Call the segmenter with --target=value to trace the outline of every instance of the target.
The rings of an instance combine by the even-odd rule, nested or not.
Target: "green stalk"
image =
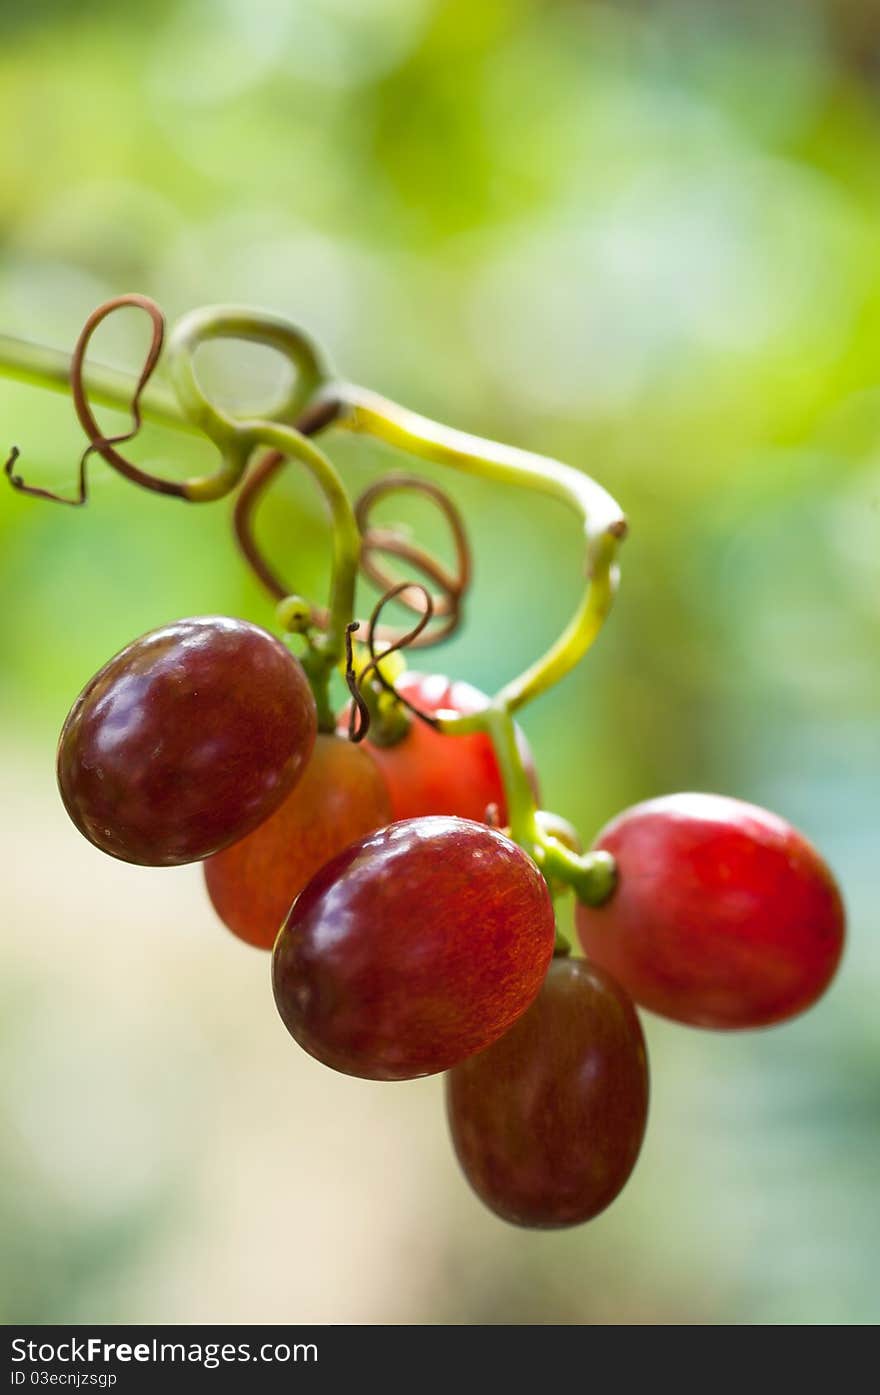
[[[333,532],[333,557],[329,623],[326,633],[314,641],[310,658],[313,679],[325,688],[330,672],[344,658],[346,629],[353,616],[361,542],[360,532],[349,496],[335,468],[317,444],[284,421],[297,418],[321,386],[328,371],[313,343],[293,324],[282,318],[230,306],[193,311],[176,324],[167,346],[167,367],[179,401],[187,420],[215,443],[223,459],[219,471],[188,484],[189,497],[200,502],[220,497],[237,485],[256,446],[267,446],[302,464],[316,481],[330,510]],[[213,405],[202,391],[195,370],[195,355],[202,342],[225,338],[248,340],[276,349],[293,368],[292,382],[277,408],[278,420],[237,420]],[[319,700],[325,702],[326,693],[319,690]]]
[[[626,531],[626,519],[616,501],[595,481],[568,466],[544,456],[497,443],[436,423],[364,389],[346,385],[337,388],[342,408],[335,424],[355,432],[365,433],[420,458],[485,478],[532,489],[565,503],[580,519],[586,543],[586,587],[584,596],[563,634],[544,656],[500,691],[496,700],[513,712],[559,681],[583,657],[595,639],[610,608],[617,582],[616,550]]]
[[[319,351],[295,325],[282,318],[235,307],[196,310],[177,323],[169,339],[165,356],[173,392],[149,383],[141,396],[142,415],[169,427],[209,437],[222,456],[218,470],[184,485],[186,497],[197,503],[222,497],[238,484],[255,449],[263,444],[300,463],[313,475],[327,502],[332,519],[334,552],[328,630],[311,640],[306,659],[325,725],[332,719],[326,690],[331,671],[343,660],[347,626],[353,617],[361,538],[351,502],[334,466],[312,439],[297,431],[292,423],[319,402],[332,403],[336,425],[371,436],[422,459],[495,481],[525,487],[565,503],[579,518],[586,545],[586,585],[580,604],[561,635],[542,657],[501,689],[485,712],[442,719],[441,729],[453,735],[481,729],[491,737],[497,756],[507,799],[512,837],[529,852],[548,879],[571,884],[583,900],[598,905],[614,891],[614,861],[605,853],[575,854],[542,828],[516,737],[513,713],[562,679],[591,647],[610,609],[617,584],[616,551],[626,532],[626,519],[614,499],[591,478],[551,458],[494,442],[436,423],[357,386],[333,383]],[[226,413],[208,400],[198,383],[194,359],[200,343],[221,337],[249,340],[277,349],[293,368],[292,383],[282,399],[267,412],[245,418]],[[7,336],[0,338],[0,373],[53,391],[70,391],[70,356]],[[85,383],[95,402],[129,411],[136,386],[133,376],[93,364],[85,370]]]
[[[10,336],[0,336],[0,374],[11,379],[60,393],[70,393],[70,375],[71,355],[63,351],[35,344]],[[137,381],[133,375],[106,366],[88,365],[84,375],[85,386],[96,403],[125,412],[129,412]],[[173,393],[157,385],[149,384],[141,396],[141,406],[144,417],[164,425],[196,435],[198,429],[186,419]]]
[[[272,447],[305,466],[323,493],[331,514],[334,547],[329,630],[315,642],[311,665],[316,686],[325,685],[329,674],[344,656],[346,627],[353,615],[361,535],[345,487],[331,462],[315,443],[291,425],[317,391],[328,371],[317,349],[298,328],[282,318],[233,307],[197,310],[177,323],[169,339],[165,353],[173,392],[148,384],[140,399],[144,417],[192,434],[208,436],[221,454],[220,469],[185,484],[186,497],[197,503],[223,498],[239,481],[255,448],[261,445]],[[291,386],[267,416],[234,417],[209,402],[197,380],[194,359],[201,342],[220,338],[248,340],[276,349],[293,367]],[[6,336],[0,338],[0,371],[10,378],[57,391],[70,391],[70,354]],[[92,364],[84,372],[85,384],[96,401],[129,412],[137,381],[132,375]]]

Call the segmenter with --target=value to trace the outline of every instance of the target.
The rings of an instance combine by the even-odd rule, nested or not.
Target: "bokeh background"
[[[586,838],[623,805],[676,789],[715,789],[771,806],[813,836],[840,875],[851,913],[851,940],[840,978],[818,1009],[784,1029],[721,1038],[648,1019],[654,1093],[648,1138],[632,1183],[606,1216],[573,1233],[537,1235],[510,1229],[481,1209],[458,1174],[445,1136],[440,1081],[375,1086],[332,1075],[297,1051],[272,1008],[266,960],[215,924],[196,868],[149,872],[102,858],[68,824],[54,789],[54,740],[72,697],[105,658],[142,631],[181,615],[225,611],[271,625],[273,611],[231,546],[228,501],[198,509],[143,494],[96,463],[89,509],[74,512],[0,491],[0,1175],[0,1315],[5,1321],[863,1323],[880,1317],[880,1038],[877,885],[880,752],[880,17],[862,0],[592,4],[584,0],[151,0],[35,1],[0,10],[0,331],[68,348],[93,305],[125,289],[153,294],[172,317],[206,301],[251,302],[295,316],[323,341],[342,372],[451,423],[557,455],[592,473],[621,499],[631,518],[619,603],[583,668],[524,715],[550,806],[574,820]],[[433,662],[491,690],[554,636],[578,592],[578,529],[560,508],[517,493],[452,481],[471,524],[478,574],[466,628]],[[15,441],[31,481],[69,489],[82,445],[69,400],[4,380],[0,385],[1,454]],[[292,471],[260,516],[265,542],[297,588],[321,596],[329,541],[320,502]],[[236,402],[261,399],[279,371],[268,353],[219,349],[204,370]],[[136,447],[141,461],[179,475],[211,466],[210,448],[151,426]],[[329,448],[355,489],[389,466],[390,454],[329,435]],[[100,331],[95,356],[137,366],[145,328],[132,313]]]

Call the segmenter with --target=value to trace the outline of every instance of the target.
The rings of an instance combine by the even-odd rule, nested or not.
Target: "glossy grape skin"
[[[500,771],[490,737],[481,731],[463,735],[443,734],[414,717],[405,736],[394,745],[384,746],[365,741],[384,774],[390,792],[395,820],[431,815],[453,815],[484,823],[490,806],[496,806],[498,823],[507,822],[506,800]],[[394,685],[419,710],[429,714],[469,715],[484,708],[490,699],[466,682],[452,681],[441,675],[426,675],[407,670]],[[522,732],[518,732],[518,741],[537,799],[537,783],[532,756]]]
[[[446,1079],[447,1116],[456,1153],[470,1185],[487,1206],[506,1221],[534,1228],[557,1228],[586,1222],[607,1207],[624,1187],[638,1158],[647,1120],[649,1081],[644,1039],[635,1009],[626,994],[600,969],[581,959],[555,958],[537,999],[511,1030],[484,1051],[453,1067]]]
[[[618,886],[602,908],[577,907],[578,934],[588,956],[605,967],[642,1006],[690,1025],[724,1029],[759,1027],[784,1020],[806,1009],[827,988],[841,957],[846,916],[833,876],[812,845],[784,820],[755,806],[719,795],[679,794],[641,804],[621,814],[604,829],[594,845],[612,852],[618,863]]]
[[[249,622],[221,617],[184,619],[142,636],[110,660],[87,685],[71,709],[60,735],[57,764],[58,783],[67,811],[84,836],[112,857],[144,865],[175,865],[199,860],[240,838],[273,812],[293,787],[310,757],[316,734],[316,706],[303,669],[278,640]]]
[[[207,889],[217,913],[231,931],[255,947],[270,949],[295,897],[322,866],[351,843],[391,821],[390,801],[385,781],[370,754],[361,747],[334,735],[318,735],[313,753],[301,779],[276,812],[242,840],[211,857],[203,864]]]
[[[524,852],[493,828],[456,818],[434,817],[397,822],[345,850],[319,872],[296,901],[274,948],[273,983],[277,1007],[289,1031],[312,1056],[341,1072],[372,1079],[398,1080],[439,1072],[490,1043],[514,1022],[536,996],[552,956],[555,932],[552,904],[543,878]]]

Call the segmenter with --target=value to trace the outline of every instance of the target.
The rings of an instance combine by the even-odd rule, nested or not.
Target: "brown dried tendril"
[[[422,613],[423,605],[416,597],[430,597],[432,617],[442,620],[422,641],[422,646],[436,643],[452,634],[460,624],[463,599],[470,584],[472,568],[471,555],[464,523],[458,509],[447,494],[436,485],[419,477],[402,473],[393,473],[382,478],[367,488],[355,503],[355,515],[362,534],[361,566],[365,575],[384,592],[383,601],[393,598],[416,614]],[[421,493],[437,505],[449,524],[456,556],[456,568],[452,572],[424,549],[419,547],[394,528],[369,526],[369,517],[372,507],[388,494],[403,491]],[[405,561],[437,586],[436,594],[421,585],[399,585],[396,577],[379,564],[378,557],[384,554]],[[406,642],[419,648],[417,640],[411,638]]]
[[[452,500],[437,486],[418,477],[399,473],[386,476],[369,487],[355,503],[355,514],[362,534],[361,567],[365,575],[385,592],[381,604],[392,597],[409,610],[427,618],[414,631],[381,626],[375,638],[388,644],[399,640],[410,647],[426,647],[450,636],[460,624],[463,600],[471,579],[471,555],[463,520]],[[390,493],[405,490],[420,492],[437,504],[449,523],[457,558],[454,571],[392,527],[371,527],[368,516],[374,504]],[[234,531],[241,551],[259,581],[275,600],[285,599],[291,591],[265,557],[256,540],[253,521],[257,503],[287,459],[278,451],[267,452],[249,471],[237,495],[233,517]],[[401,583],[376,560],[383,554],[406,562],[435,586],[436,593],[413,581]],[[326,629],[329,619],[327,608],[311,605],[311,622],[317,629]],[[320,430],[333,417],[325,414],[312,420],[300,420],[298,429]],[[430,620],[439,619],[440,623],[427,630]]]
[[[440,725],[437,718],[420,710],[404,695],[400,693],[382,671],[381,662],[391,654],[409,647],[414,647],[433,617],[434,607],[432,595],[420,582],[403,581],[390,588],[377,602],[367,627],[366,643],[370,656],[370,661],[358,676],[354,670],[352,636],[360,627],[360,622],[352,622],[346,630],[346,681],[353,698],[349,716],[349,739],[356,743],[364,739],[370,727],[370,710],[362,692],[369,681],[378,684],[416,717],[435,729]],[[421,592],[423,602],[415,624],[407,632],[397,632],[379,654],[375,646],[380,639],[379,617],[386,605],[392,601],[400,602],[404,593],[411,590]],[[413,608],[411,598],[406,604]]]
[[[179,482],[162,479],[141,469],[114,448],[137,437],[142,425],[141,397],[154,372],[164,344],[165,318],[154,300],[139,294],[125,294],[106,301],[91,313],[80,332],[71,360],[70,377],[72,397],[77,416],[89,442],[79,461],[77,494],[67,497],[46,489],[27,484],[13,469],[20,452],[14,447],[5,465],[5,471],[13,487],[27,495],[76,507],[84,505],[88,498],[87,464],[90,456],[95,452],[127,479],[154,492],[186,498],[185,486]],[[137,308],[146,312],[151,322],[152,332],[151,342],[132,397],[130,410],[133,423],[128,431],[113,437],[104,436],[90,407],[83,377],[86,352],[94,332],[104,320],[116,311],[124,308]]]
[[[352,703],[349,715],[348,739],[357,744],[365,738],[369,730],[371,720],[369,707],[362,693],[355,669],[352,636],[360,627],[360,622],[352,621],[347,625],[345,635],[345,653],[346,657],[345,680],[352,698]]]

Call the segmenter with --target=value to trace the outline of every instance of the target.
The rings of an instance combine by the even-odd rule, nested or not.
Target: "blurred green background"
[[[840,977],[818,1009],[783,1030],[719,1037],[649,1020],[653,1110],[641,1163],[620,1201],[592,1226],[553,1236],[515,1231],[483,1212],[458,1174],[445,1137],[440,1081],[375,1086],[331,1075],[293,1047],[271,1005],[266,961],[215,924],[196,868],[150,872],[102,858],[69,825],[54,789],[54,739],[72,698],[97,666],[132,637],[175,616],[224,611],[272,624],[272,607],[247,575],[229,539],[229,501],[198,509],[141,493],[96,462],[90,508],[75,512],[0,492],[0,767],[3,782],[0,977],[0,1315],[5,1321],[863,1323],[880,1317],[880,1041],[876,815],[880,752],[880,16],[861,0],[596,4],[573,0],[147,0],[124,11],[105,0],[0,6],[0,331],[70,348],[87,313],[106,296],[139,288],[174,315],[208,301],[249,302],[292,315],[322,340],[343,373],[450,423],[559,456],[595,474],[631,516],[620,595],[607,630],[580,671],[524,715],[550,806],[576,821],[586,839],[621,806],[674,789],[714,789],[768,805],[808,832],[840,875],[851,913],[851,941]],[[431,662],[491,690],[553,637],[577,595],[581,561],[576,526],[552,503],[453,479],[470,522],[478,566],[466,629]],[[0,381],[1,453],[15,441],[30,481],[70,489],[82,441],[67,399]],[[260,517],[265,542],[296,587],[322,596],[328,539],[321,504],[292,470]],[[238,402],[263,398],[278,369],[268,354],[237,348],[214,355],[213,379]],[[211,466],[210,448],[150,426],[135,450],[152,468],[180,475]],[[131,313],[98,333],[95,357],[138,366],[145,326]],[[328,435],[329,448],[356,489],[389,465],[390,453]]]

